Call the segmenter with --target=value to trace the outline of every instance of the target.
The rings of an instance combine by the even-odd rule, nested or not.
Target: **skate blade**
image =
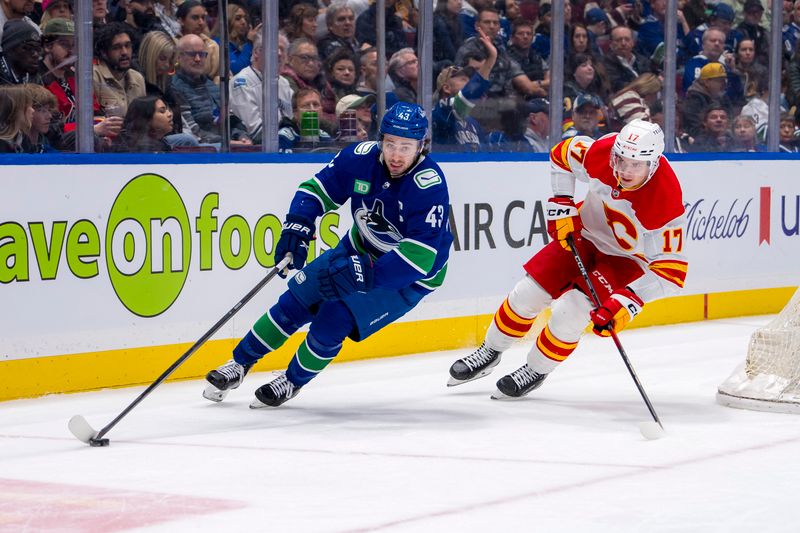
[[[448,387],[452,387],[480,379],[492,373],[494,369],[500,362],[499,357],[494,363],[473,377],[468,379],[460,380],[456,378],[451,375],[447,384]]]
[[[498,389],[497,389],[491,394],[490,398],[493,400],[508,401],[515,401],[523,399],[526,396],[509,396],[505,394]]]
[[[250,409],[274,409],[275,407],[276,406],[272,406],[262,403],[256,396],[251,402],[249,406]]]
[[[203,397],[213,402],[218,403],[224,400],[227,395],[229,391],[227,390],[221,390],[217,388],[213,385],[210,384],[206,386],[203,392]]]
[[[473,381],[477,380],[491,374],[493,369],[488,369],[483,371],[475,376],[471,378],[463,380],[460,380],[451,376],[450,377],[447,383],[447,387],[452,387],[467,383]]]

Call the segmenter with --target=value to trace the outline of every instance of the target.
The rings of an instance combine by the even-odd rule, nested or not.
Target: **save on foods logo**
[[[154,174],[142,174],[132,179],[120,190],[111,207],[104,233],[88,217],[76,221],[30,222],[0,222],[0,284],[28,282],[36,268],[42,280],[55,280],[67,270],[76,278],[89,280],[103,273],[102,257],[113,289],[119,300],[130,312],[143,317],[157,316],[167,310],[180,296],[192,267],[202,271],[220,267],[214,264],[215,250],[225,269],[240,270],[253,259],[266,269],[275,266],[274,250],[281,228],[281,219],[270,213],[262,215],[253,225],[242,215],[235,213],[219,219],[220,193],[206,193],[198,206],[188,206],[174,186],[164,177]],[[336,246],[340,237],[334,232],[339,222],[339,215],[331,212],[320,221],[319,238],[328,247]],[[309,250],[309,260],[315,256],[315,246]],[[195,246],[197,266],[191,266]]]
[[[191,253],[191,232],[187,210],[177,190],[163,177],[152,174],[145,174],[133,179],[120,192],[111,208],[105,235],[105,245],[107,252],[107,267],[112,286],[120,300],[131,312],[141,316],[154,316],[166,310],[178,297],[188,276]],[[198,231],[212,229],[198,217]]]

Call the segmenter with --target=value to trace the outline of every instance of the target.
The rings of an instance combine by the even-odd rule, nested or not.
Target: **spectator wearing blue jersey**
[[[732,102],[742,103],[744,89],[741,77],[736,67],[736,58],[734,54],[725,50],[725,36],[723,32],[715,28],[710,28],[703,34],[703,47],[702,52],[688,60],[685,65],[682,80],[682,89],[685,94],[700,74],[702,68],[709,63],[718,62],[724,66],[727,77],[727,83],[726,94]]]
[[[721,2],[716,5],[711,14],[708,22],[698,25],[688,33],[684,40],[687,56],[692,57],[702,52],[702,43],[704,32],[710,28],[714,28],[722,31],[725,35],[725,48],[730,51],[734,51],[738,43],[743,37],[742,33],[738,30],[733,28],[733,23],[735,16],[733,8],[729,5]]]
[[[477,69],[468,66],[463,68],[454,65],[443,69],[437,78],[436,102],[432,113],[433,131],[433,142],[442,145],[458,145],[477,150],[485,139],[484,131],[476,119],[470,116],[473,107],[486,93],[490,86],[489,76],[497,58],[497,50],[487,35],[481,31],[481,39],[487,51],[488,56]]]
[[[665,27],[664,27],[666,16],[667,0],[650,0],[651,11],[639,28],[638,39],[639,52],[648,57],[652,57],[658,46],[664,42],[665,38]],[[683,14],[682,10],[678,9],[676,13],[678,26],[677,31],[679,62],[682,58],[683,50],[683,41],[685,37],[691,30]]]
[[[535,33],[532,46],[545,61],[549,60],[551,45],[551,35],[550,30],[552,14],[550,3],[540,4],[538,15],[538,23],[535,29]],[[565,2],[564,7],[564,23],[565,27],[564,38],[564,44],[565,50],[569,50],[570,46],[569,37],[571,33],[572,8],[570,2]]]
[[[279,347],[302,326],[309,324],[308,333],[289,363],[287,370],[256,390],[250,408],[277,407],[294,397],[338,355],[346,338],[359,342],[399,319],[443,283],[453,237],[449,229],[449,193],[443,172],[427,154],[428,121],[423,109],[414,103],[398,102],[387,111],[381,121],[379,142],[354,143],[343,150],[312,178],[301,183],[290,205],[274,255],[276,264],[288,258],[288,268],[301,271],[288,281],[288,288],[235,347],[232,359],[207,375],[208,385],[203,396],[213,401],[222,401],[229,390],[237,387],[255,363]],[[349,202],[354,225],[336,245],[305,266],[317,219],[327,212],[334,211]]]
[[[601,40],[607,44],[608,40],[606,36],[610,27],[610,23],[607,14],[602,8],[595,7],[588,10],[584,16],[584,21],[588,31],[589,43],[589,48],[593,54],[604,55],[605,44],[601,49]]]
[[[520,10],[518,0],[496,0],[494,5],[500,14],[500,23],[501,27],[500,31],[500,35],[504,42],[507,42],[511,37],[513,32],[512,25],[520,16]]]
[[[783,56],[786,62],[790,61],[794,54],[800,37],[800,0],[795,0],[792,7],[791,14],[791,18],[784,18],[784,25],[782,30]]]

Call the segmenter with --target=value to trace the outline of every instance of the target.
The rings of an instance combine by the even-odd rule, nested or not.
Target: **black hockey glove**
[[[308,255],[308,243],[314,238],[315,228],[313,221],[298,215],[287,214],[280,237],[276,246],[275,253],[275,260],[277,264],[288,254],[292,254],[292,262],[288,265],[287,270],[295,269],[300,270],[304,265]],[[282,279],[286,277],[286,272],[278,272]]]
[[[323,298],[327,300],[340,299],[357,292],[365,293],[372,289],[373,283],[373,272],[371,260],[368,255],[354,255],[340,257],[331,262],[327,271],[319,273],[319,291]]]

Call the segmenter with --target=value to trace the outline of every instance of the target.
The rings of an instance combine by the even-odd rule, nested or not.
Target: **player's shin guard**
[[[252,365],[268,353],[277,349],[284,344],[287,339],[311,318],[310,312],[288,291],[280,297],[278,302],[254,324],[252,328],[239,343],[234,350],[234,360],[243,365]]]
[[[278,302],[256,322],[252,329],[245,335],[233,350],[233,359],[206,375],[206,379],[209,384],[202,393],[206,399],[216,402],[222,401],[230,390],[237,388],[254,364],[265,355],[283,345],[290,335],[310,319],[310,312],[303,306],[287,291],[280,297]]]
[[[311,323],[308,334],[291,361],[287,370],[287,378],[297,386],[301,387],[307,383],[326,367],[340,351],[344,339],[357,327],[353,316],[341,300],[333,300],[323,303],[320,307],[313,322]]]
[[[289,364],[287,371],[287,378],[297,387],[301,387],[306,384],[319,374],[338,354],[343,344],[339,343],[333,346],[327,346],[318,342],[310,332],[309,334],[300,346]]]
[[[278,407],[298,394],[299,390],[327,366],[336,356],[341,348],[341,343],[335,346],[325,346],[317,342],[310,332],[300,346],[291,361],[286,372],[279,373],[273,380],[258,388],[255,392],[255,398],[249,406],[254,409],[266,407]]]
[[[501,352],[506,350],[517,340],[524,337],[530,330],[535,320],[536,315],[550,303],[551,299],[550,295],[545,291],[529,276],[525,276],[514,287],[495,314],[486,335],[485,343],[488,347]]]
[[[453,363],[449,369],[450,377],[447,386],[455,386],[481,378],[491,373],[494,368],[499,363],[502,352],[506,349],[516,340],[525,336],[532,326],[535,318],[525,318],[513,310],[509,301],[514,293],[506,298],[496,313],[488,329],[485,340],[477,350]]]
[[[577,290],[571,290],[561,296],[552,306],[552,315],[548,323],[537,338],[536,343],[528,355],[528,365],[539,374],[549,374],[575,350],[579,340],[588,322],[588,316],[591,304],[583,293]]]
[[[560,340],[553,334],[548,324],[540,333],[537,338],[536,343],[527,357],[527,363],[515,371],[501,378],[497,383],[497,389],[491,397],[495,399],[503,399],[520,398],[539,387],[550,373],[555,369],[558,364],[566,359],[577,346],[578,342],[568,343]]]
[[[537,372],[541,374],[547,374],[551,372],[573,352],[577,346],[578,342],[569,342],[563,341],[556,337],[551,330],[549,323],[539,334],[536,341],[535,346],[528,355],[528,364]]]

